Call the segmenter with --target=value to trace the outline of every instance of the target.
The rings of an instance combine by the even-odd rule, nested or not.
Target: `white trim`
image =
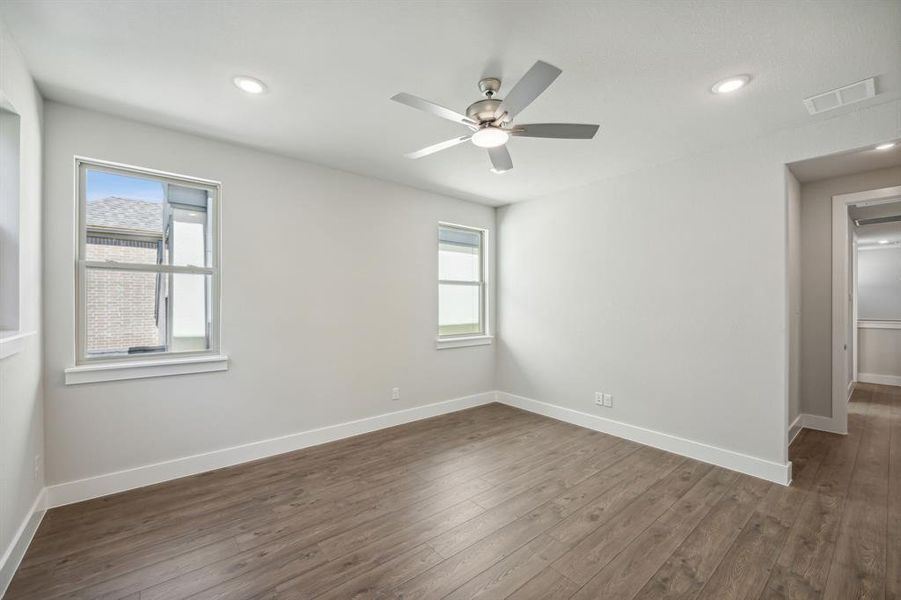
[[[878,321],[872,320],[870,321],[858,320],[858,329],[889,329],[896,330],[901,329],[901,321]]]
[[[478,282],[462,281],[455,281],[438,279],[438,290],[442,284],[479,285],[481,315],[480,315],[481,331],[475,336],[465,336],[469,337],[491,337],[492,325],[490,321],[490,265],[489,240],[490,230],[486,228],[463,225],[444,221],[438,221],[436,233],[436,251],[435,256],[436,272],[440,273],[440,232],[442,228],[457,229],[480,234],[480,261],[479,265],[480,269]],[[449,345],[435,345],[439,349],[489,344],[491,341],[480,343]],[[436,321],[440,319],[440,298],[436,296]],[[435,339],[440,342],[443,338],[439,337]]]
[[[901,376],[895,375],[888,375],[864,373],[860,373],[858,376],[858,382],[865,383],[895,386],[901,386]]]
[[[436,338],[436,349],[444,349],[466,347],[472,346],[489,345],[493,342],[493,336],[487,335],[482,335],[478,336],[471,336],[452,338]]]
[[[87,355],[86,275],[88,269],[108,269],[162,273],[195,273],[210,276],[209,348],[202,353],[210,357],[216,357],[221,351],[221,301],[222,293],[221,272],[222,228],[221,224],[222,188],[221,182],[76,155],[74,159],[75,237],[75,344],[76,366],[89,365],[98,360]],[[87,224],[86,211],[87,202],[86,175],[88,170],[101,171],[119,175],[149,177],[165,184],[171,184],[202,189],[207,192],[212,221],[210,226],[211,242],[211,263],[209,267],[128,264],[127,263],[86,261]],[[143,362],[141,356],[122,356],[119,360],[123,362]],[[166,356],[174,356],[172,352],[166,352]],[[167,190],[165,203],[169,203]],[[171,320],[167,319],[167,327]]]
[[[788,432],[788,445],[790,446],[794,441],[800,432],[803,428],[802,419],[803,415],[799,414],[794,420],[790,426]]]
[[[504,392],[497,392],[498,401],[508,405],[559,420],[612,435],[711,464],[757,477],[783,485],[788,485],[791,481],[791,462],[782,464],[665,433],[645,428]]]
[[[123,362],[99,362],[75,366],[65,369],[65,382],[68,385],[167,376],[228,370],[228,357],[223,355],[195,355],[180,357],[174,357],[170,354],[164,359]]]
[[[857,326],[849,321],[849,313],[854,312],[851,318],[856,320],[856,311],[854,306],[849,307],[848,300],[855,302],[856,291],[848,276],[852,258],[851,254],[848,210],[850,206],[865,206],[881,204],[901,196],[901,185],[852,193],[836,195],[832,197],[832,350],[832,412],[830,430],[842,433],[847,432],[847,412],[846,379],[847,362],[846,353],[850,351],[854,360]],[[853,332],[852,339],[846,339],[849,331]],[[856,379],[856,373],[852,373],[850,379]]]
[[[56,507],[200,473],[260,459],[423,419],[495,402],[495,392],[486,392],[361,419],[232,447],[133,468],[74,481],[47,486],[47,508]]]
[[[847,429],[837,428],[835,423],[832,418],[819,415],[805,414],[799,415],[801,427],[803,428],[821,431],[843,435],[847,435]]]
[[[8,547],[0,558],[0,599],[4,595],[30,544],[46,512],[45,501],[46,487],[39,492],[32,505],[13,537]]]
[[[0,333],[0,360],[1,360],[19,352],[24,348],[25,340],[29,337],[37,333],[34,331],[21,331],[17,332],[10,332],[5,335]]]

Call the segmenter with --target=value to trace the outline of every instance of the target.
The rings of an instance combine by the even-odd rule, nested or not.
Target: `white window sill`
[[[449,338],[436,338],[436,349],[444,349],[465,347],[486,345],[490,345],[493,341],[493,336],[487,335],[482,335],[478,336],[473,336]]]
[[[858,328],[865,329],[901,329],[901,321],[868,321],[860,320],[858,323]]]
[[[66,385],[144,378],[221,371],[228,371],[228,357],[224,355],[204,355],[196,356],[182,357],[112,363],[100,363],[81,365],[65,369],[65,381]]]
[[[21,351],[24,347],[26,338],[37,333],[33,331],[28,332],[18,331],[0,331],[0,361]]]

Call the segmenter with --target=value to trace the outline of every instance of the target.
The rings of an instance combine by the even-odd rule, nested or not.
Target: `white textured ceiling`
[[[523,200],[581,185],[702,150],[838,114],[807,115],[801,98],[875,75],[878,79],[878,103],[901,96],[901,1],[841,1],[828,0],[603,2],[174,2],[2,1],[0,12],[47,98],[258,147],[318,163],[492,204]],[[564,72],[540,99],[520,115],[518,122],[597,122],[602,128],[593,142],[515,138],[510,144],[515,170],[501,176],[490,173],[485,152],[467,144],[414,162],[402,154],[460,134],[462,128],[389,101],[390,96],[404,90],[461,111],[478,97],[477,80],[486,74],[503,78],[502,96],[537,58],[561,67]],[[732,96],[716,97],[707,90],[716,79],[747,72],[754,77],[751,86]],[[270,85],[271,93],[260,98],[243,95],[230,84],[236,74],[256,75]]]

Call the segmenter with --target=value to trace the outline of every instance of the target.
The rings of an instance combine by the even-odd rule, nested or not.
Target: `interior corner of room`
[[[354,597],[427,598],[688,598],[901,597],[898,441],[901,435],[901,53],[901,2],[780,3],[772,12],[752,3],[497,2],[130,2],[9,0],[0,4],[0,595],[4,600]]]

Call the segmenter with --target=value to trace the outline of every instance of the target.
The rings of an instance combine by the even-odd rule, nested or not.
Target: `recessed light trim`
[[[888,150],[895,147],[897,143],[891,142],[887,143],[881,144],[875,147],[875,150],[884,151],[884,150]]]
[[[243,91],[249,94],[257,95],[265,93],[267,91],[267,87],[261,80],[248,76],[235,76],[233,80],[234,85]]]
[[[711,88],[711,92],[718,95],[733,93],[746,86],[750,82],[751,78],[749,75],[744,74],[729,77],[716,82]]]

